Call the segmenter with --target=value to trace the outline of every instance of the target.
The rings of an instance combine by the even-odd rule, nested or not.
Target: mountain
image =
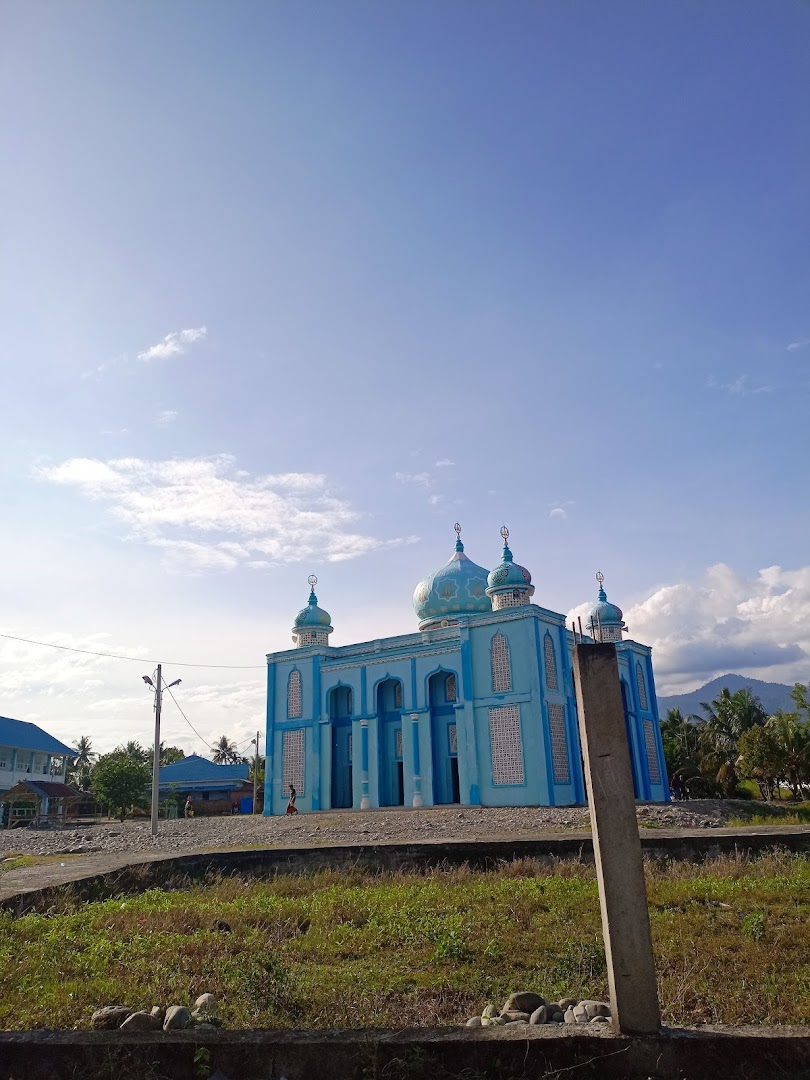
[[[789,695],[792,687],[784,684],[768,682],[731,673],[712,680],[696,690],[689,693],[658,698],[659,716],[664,719],[669,709],[679,708],[684,716],[692,714],[703,717],[700,702],[710,702],[718,697],[723,688],[727,688],[733,693],[742,688],[747,687],[758,697],[767,713],[772,716],[777,710],[795,711],[795,705]]]

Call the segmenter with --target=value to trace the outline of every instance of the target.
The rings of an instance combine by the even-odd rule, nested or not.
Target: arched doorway
[[[331,789],[331,808],[351,808],[353,804],[352,781],[352,729],[351,724],[352,692],[350,687],[338,686],[331,690],[329,696],[329,716],[331,728],[332,750]]]
[[[455,703],[456,699],[456,676],[448,671],[439,671],[430,677],[428,685],[431,722],[433,778],[433,803],[438,804],[451,804],[460,803],[460,790],[458,760],[458,747]]]
[[[403,743],[402,728],[402,682],[396,679],[386,679],[377,687],[377,706],[379,761],[379,806],[404,805]]]

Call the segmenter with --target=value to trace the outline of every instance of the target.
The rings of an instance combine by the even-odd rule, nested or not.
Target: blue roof
[[[246,781],[248,777],[249,767],[248,763],[221,765],[197,755],[190,755],[170,765],[161,767],[159,775],[161,786],[165,785],[209,781],[215,784],[229,781],[233,782]]]
[[[0,716],[0,745],[39,752],[62,755],[75,756],[76,750],[62,743],[34,724]]]

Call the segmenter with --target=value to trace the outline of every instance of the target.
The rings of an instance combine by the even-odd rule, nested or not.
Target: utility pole
[[[255,743],[256,751],[254,761],[253,796],[252,813],[257,814],[257,796],[258,778],[259,756],[259,747],[260,733],[258,730],[256,733]]]
[[[156,684],[149,675],[141,677],[144,684],[151,688],[155,695],[155,726],[151,807],[151,834],[156,837],[158,833],[159,785],[160,751],[160,730],[163,684],[162,679],[162,665],[158,662],[156,673]],[[171,690],[172,687],[180,684],[181,680],[177,679],[164,688]]]
[[[159,787],[160,743],[160,730],[162,695],[162,666],[159,662],[157,666],[155,693],[155,727],[151,811],[151,834],[156,837],[158,833]]]

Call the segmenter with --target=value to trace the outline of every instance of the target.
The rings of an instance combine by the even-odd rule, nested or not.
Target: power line
[[[124,660],[152,665],[157,664],[156,660],[129,656],[60,645],[8,634],[0,633],[0,638],[71,652],[113,659]],[[240,670],[256,670],[260,668],[264,669],[264,665],[245,665],[207,664],[183,662],[165,661],[164,666],[177,667]]]
[[[216,748],[209,743],[200,734],[190,721],[172,693],[170,688],[166,687],[165,690],[169,695],[186,722],[191,729],[202,743],[207,746],[210,750],[216,751]]]

